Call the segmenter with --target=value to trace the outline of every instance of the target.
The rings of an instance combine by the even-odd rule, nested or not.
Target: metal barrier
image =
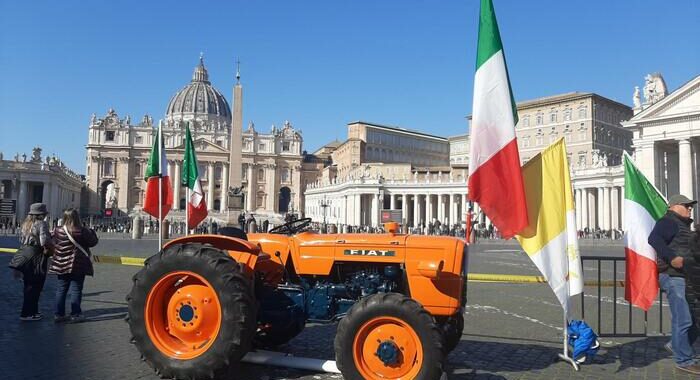
[[[634,307],[627,301],[626,311],[627,315],[623,320],[627,324],[626,329],[618,323],[618,287],[623,287],[622,293],[624,297],[625,257],[589,256],[581,256],[582,264],[586,273],[586,263],[595,263],[594,267],[597,271],[596,300],[597,323],[595,329],[600,337],[647,337],[650,333],[654,335],[666,335],[663,329],[664,314],[668,314],[668,308],[663,306],[663,294],[660,290],[657,301],[648,312]],[[608,279],[602,279],[603,263],[612,263],[612,323],[603,319],[604,310],[603,303],[603,288]],[[650,331],[650,320],[654,307],[658,307],[658,331]],[[580,297],[581,301],[581,317],[585,320],[586,306],[585,298],[586,296],[585,288]],[[643,315],[643,330],[635,329],[635,316]],[[618,281],[618,268],[622,269],[621,277],[623,281]]]

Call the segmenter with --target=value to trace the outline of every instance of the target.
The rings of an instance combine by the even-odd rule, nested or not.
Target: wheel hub
[[[195,316],[194,309],[189,305],[185,305],[181,307],[179,311],[179,316],[181,320],[185,322],[190,322],[193,318],[194,320],[194,314]]]
[[[379,344],[377,350],[376,355],[384,364],[386,366],[394,365],[398,362],[400,351],[399,347],[391,340],[386,340]]]

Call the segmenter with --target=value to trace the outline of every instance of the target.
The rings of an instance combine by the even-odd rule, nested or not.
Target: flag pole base
[[[559,353],[558,356],[559,360],[561,360],[570,364],[571,364],[575,371],[579,371],[580,369],[580,367],[578,363],[573,359],[562,353]]]

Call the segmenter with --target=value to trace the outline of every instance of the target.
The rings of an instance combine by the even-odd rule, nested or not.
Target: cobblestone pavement
[[[651,317],[649,322],[651,338],[602,338],[600,354],[577,373],[567,364],[556,361],[556,355],[561,349],[561,309],[549,288],[541,284],[512,284],[470,283],[465,332],[459,345],[447,358],[448,379],[593,379],[692,379],[675,368],[673,362],[663,346],[669,337],[658,335]],[[55,278],[49,277],[41,299],[41,309],[46,318],[39,322],[19,322],[18,317],[21,300],[21,283],[13,280],[9,270],[0,270],[0,297],[4,312],[0,316],[0,370],[3,379],[157,379],[151,368],[139,360],[139,353],[129,342],[128,325],[122,320],[126,313],[125,295],[131,287],[131,276],[140,268],[134,267],[102,264],[95,266],[96,276],[86,281],[83,305],[88,320],[80,324],[54,325],[51,319]],[[512,243],[490,243],[477,246],[472,250],[470,270],[482,273],[538,274],[530,262]],[[299,356],[333,359],[332,345],[336,325],[313,325],[280,350]],[[275,379],[340,379],[342,376],[242,364],[239,379]],[[104,238],[99,249],[124,252],[130,248]],[[603,295],[605,307],[624,304],[619,293],[617,297]],[[0,253],[0,264],[4,269],[11,256]],[[595,315],[586,304],[587,319],[592,323]],[[602,250],[612,251],[620,248],[613,244]],[[580,304],[576,303],[574,312],[580,315]],[[624,328],[625,313],[619,320]]]

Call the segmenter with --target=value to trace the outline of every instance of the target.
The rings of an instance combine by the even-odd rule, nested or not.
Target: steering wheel
[[[303,218],[297,220],[291,221],[284,224],[271,229],[268,233],[274,234],[278,234],[293,235],[299,232],[304,230],[310,224],[312,220],[311,218]]]

